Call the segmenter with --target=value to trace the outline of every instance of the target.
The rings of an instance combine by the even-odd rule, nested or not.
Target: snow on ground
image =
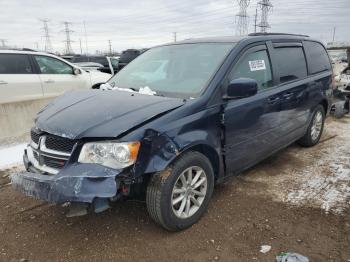
[[[0,170],[1,170],[14,166],[20,165],[22,162],[23,152],[27,144],[23,143],[24,144],[11,145],[3,147],[0,147]]]
[[[255,185],[246,193],[260,195],[268,195],[275,201],[282,202],[297,206],[320,208],[326,212],[330,212],[338,214],[342,213],[350,208],[350,115],[339,120],[329,117],[326,122],[325,130],[320,142],[317,146],[310,148],[303,148],[297,145],[293,145],[277,154],[256,167],[251,169],[243,176],[243,180]],[[247,188],[242,188],[242,190],[247,190]]]
[[[326,127],[326,133],[324,137],[332,135],[337,135],[333,138],[326,141],[319,146],[314,148],[320,150],[313,154],[315,160],[293,174],[295,181],[300,187],[295,190],[289,192],[284,200],[290,203],[298,205],[311,205],[319,207],[327,212],[342,213],[350,206],[350,118],[348,117],[343,121],[339,122],[335,120]],[[299,157],[306,157],[307,150],[299,152]]]

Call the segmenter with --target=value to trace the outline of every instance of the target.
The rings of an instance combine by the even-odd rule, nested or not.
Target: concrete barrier
[[[0,104],[0,141],[5,141],[9,139],[13,140],[14,137],[22,137],[29,134],[30,129],[34,124],[34,119],[38,111],[39,111],[51,101],[55,97],[43,98],[18,102],[4,103]]]

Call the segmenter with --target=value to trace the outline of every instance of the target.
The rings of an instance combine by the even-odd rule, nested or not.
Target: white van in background
[[[53,97],[58,96],[69,90],[78,89],[98,88],[100,84],[107,82],[111,76],[110,74],[93,71],[89,72],[58,57],[50,54],[32,51],[0,50],[0,103],[5,103],[22,101],[36,99],[46,97]]]

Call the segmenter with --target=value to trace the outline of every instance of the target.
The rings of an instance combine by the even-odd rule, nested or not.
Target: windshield
[[[108,81],[108,84],[113,87],[132,89],[136,91],[144,87],[148,87],[158,95],[182,98],[194,98],[199,96],[219,67],[233,46],[232,43],[200,43],[196,44],[183,44],[157,47],[149,50],[134,60],[116,75]]]

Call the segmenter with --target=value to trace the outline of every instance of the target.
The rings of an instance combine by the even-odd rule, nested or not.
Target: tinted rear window
[[[27,55],[15,54],[0,54],[0,74],[30,74],[32,73],[32,69],[30,63],[29,58]]]
[[[330,61],[328,55],[326,51],[322,45],[316,42],[306,41],[304,44],[305,49],[308,59],[309,70],[310,74],[320,73],[321,72],[326,71],[331,69],[331,66]]]
[[[284,47],[280,48],[275,48],[275,56],[277,64],[276,66],[280,73],[280,82],[283,83],[299,79],[305,78],[307,75],[307,69],[306,62],[304,54],[302,47]]]

